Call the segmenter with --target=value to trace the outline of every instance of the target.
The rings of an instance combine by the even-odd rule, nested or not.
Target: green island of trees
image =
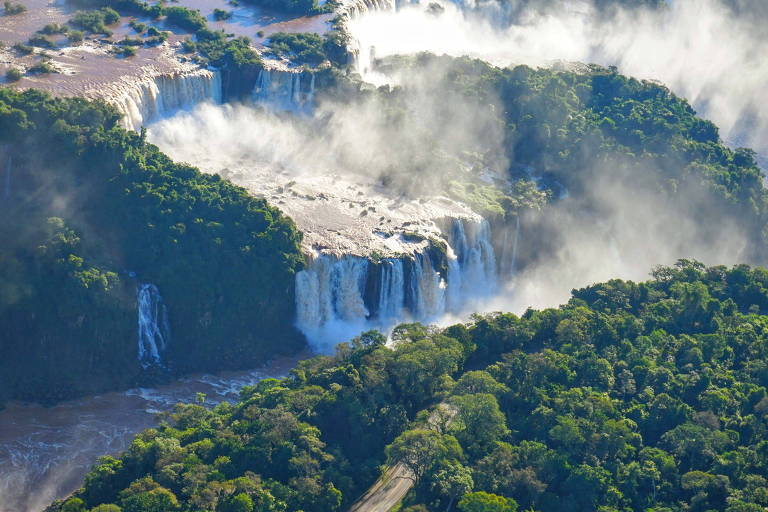
[[[302,346],[304,340],[292,326],[294,273],[303,266],[299,234],[291,221],[261,200],[215,175],[206,175],[185,164],[174,163],[140,135],[118,127],[119,113],[111,106],[82,99],[56,99],[36,90],[21,92],[0,88],[0,167],[3,173],[4,213],[0,219],[0,335],[0,399],[53,401],[95,392],[151,382],[154,373],[165,375],[214,368],[251,366]],[[140,282],[157,284],[169,310],[172,340],[163,357],[166,367],[143,370],[137,359],[137,287]]]
[[[465,512],[537,511],[664,512],[703,511],[760,512],[768,503],[768,270],[745,266],[707,268],[696,261],[682,260],[672,267],[656,267],[652,280],[643,283],[615,280],[574,291],[571,300],[560,308],[473,317],[471,322],[440,329],[405,323],[394,331],[390,347],[379,333],[369,332],[338,346],[335,354],[302,361],[285,380],[268,379],[242,390],[239,402],[208,407],[182,403],[155,428],[139,434],[124,454],[100,459],[75,495],[50,507],[48,512],[117,511],[286,511],[329,512],[346,508],[376,479],[383,465],[402,462],[411,467],[416,484],[399,510],[410,512],[455,509]],[[447,404],[454,414],[435,413]]]

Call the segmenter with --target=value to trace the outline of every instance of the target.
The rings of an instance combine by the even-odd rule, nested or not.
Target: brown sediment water
[[[156,424],[157,413],[169,411],[179,402],[194,402],[198,393],[206,394],[206,406],[226,400],[234,403],[242,386],[252,385],[265,378],[286,376],[299,359],[312,355],[303,353],[295,356],[277,359],[265,367],[249,371],[197,375],[184,378],[171,384],[152,388],[139,388],[121,392],[112,392],[62,403],[52,407],[15,403],[8,404],[0,413],[0,512],[39,512],[54,500],[65,497],[82,485],[84,476],[100,455],[116,455],[126,448],[135,434]]]
[[[199,10],[207,19],[209,26],[212,30],[224,30],[226,33],[249,37],[258,43],[262,43],[270,34],[278,32],[309,32],[323,34],[329,30],[333,14],[323,14],[311,16],[298,16],[275,12],[252,5],[241,3],[237,6],[233,6],[226,0],[179,0],[178,5]],[[214,9],[220,9],[231,13],[232,15],[229,19],[220,21],[214,20]],[[264,37],[256,36],[259,31],[264,32]]]
[[[196,67],[181,50],[179,42],[192,35],[168,25],[162,20],[152,20],[148,18],[124,16],[116,23],[109,26],[112,36],[90,35],[81,43],[73,45],[62,35],[47,36],[56,46],[49,49],[36,48],[34,54],[23,56],[11,47],[17,43],[24,43],[48,23],[65,24],[76,10],[61,0],[24,0],[27,11],[18,15],[0,16],[0,42],[5,44],[0,49],[0,86],[4,83],[20,89],[38,88],[57,96],[83,96],[110,100],[122,93],[126,80],[139,80],[154,76],[183,74]],[[331,14],[298,17],[274,13],[252,6],[233,7],[225,0],[182,0],[177,4],[200,10],[213,30],[223,30],[228,34],[251,37],[257,47],[262,46],[270,34],[278,32],[310,32],[322,34],[330,29]],[[140,37],[130,25],[132,19],[171,32],[167,42],[157,47],[138,48],[135,56],[124,58],[115,55],[115,43],[127,37]],[[3,76],[12,67],[25,71],[41,60],[44,54],[57,73],[26,75],[16,83],[8,84]],[[232,17],[224,21],[215,21],[212,11],[217,8],[232,11]]]

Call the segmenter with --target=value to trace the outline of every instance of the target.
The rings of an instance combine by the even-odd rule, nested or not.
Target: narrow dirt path
[[[411,471],[402,464],[399,463],[394,466],[390,467],[358,501],[353,504],[349,510],[351,512],[387,512],[403,499],[408,492],[414,485],[414,480]]]
[[[380,478],[349,508],[349,512],[387,512],[400,502],[416,482],[413,474],[402,462],[388,468]],[[432,429],[439,430],[448,426],[457,412],[453,407],[445,403],[440,403],[430,415],[427,421],[427,426]]]

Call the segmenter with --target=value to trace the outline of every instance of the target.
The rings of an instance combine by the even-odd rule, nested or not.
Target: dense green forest
[[[750,235],[748,259],[764,263],[768,238],[768,194],[753,151],[746,148],[730,149],[720,140],[718,128],[711,122],[700,118],[686,100],[676,96],[661,84],[627,77],[610,68],[580,65],[574,70],[562,66],[536,69],[526,66],[498,68],[477,59],[441,57],[426,53],[415,56],[393,57],[378,61],[378,70],[401,77],[416,76],[419,70],[428,70],[431,79],[429,87],[447,99],[435,117],[449,119],[456,98],[492,112],[504,131],[504,146],[512,180],[528,180],[531,170],[541,178],[539,185],[549,188],[555,198],[566,189],[572,199],[581,198],[604,177],[628,187],[652,191],[655,196],[671,203],[680,202],[684,196],[687,210],[700,226],[720,226],[728,218]],[[403,87],[364,89],[363,98],[374,95],[382,100],[389,122],[396,126],[408,117],[408,78]],[[404,162],[401,168],[387,171],[393,183],[406,183],[409,190],[431,190],[446,183],[435,184],[434,180],[450,177],[451,161],[444,163],[445,172],[420,175],[412,163]],[[497,205],[487,205],[488,210],[516,210],[520,201],[514,196],[494,198]],[[434,134],[425,129],[424,147],[435,147]],[[585,205],[585,217],[599,217],[603,212],[589,211],[590,205]],[[339,87],[343,94],[348,94],[347,88]]]
[[[161,373],[250,366],[303,345],[303,338],[292,328],[294,274],[304,263],[299,249],[300,235],[291,221],[262,201],[216,176],[204,175],[188,165],[174,163],[138,134],[118,127],[119,114],[112,106],[80,99],[55,99],[34,90],[22,93],[0,88],[0,164],[3,175],[3,211],[0,226],[0,348],[0,399],[16,398],[48,401],[145,382],[151,377],[137,362],[137,283],[157,284],[168,308],[173,339],[164,357],[167,367],[153,370]]]
[[[157,428],[144,431],[120,456],[101,458],[74,497],[51,507],[50,511],[334,511],[349,505],[376,479],[382,465],[405,462],[418,480],[401,511],[444,510],[454,504],[460,511],[699,511],[758,512],[768,505],[768,315],[768,270],[744,266],[707,268],[698,262],[683,260],[674,266],[655,268],[652,280],[643,283],[615,280],[574,291],[571,301],[556,309],[474,317],[470,323],[439,329],[408,323],[395,329],[392,346],[384,346],[384,337],[372,331],[338,347],[335,355],[302,361],[285,380],[270,379],[242,390],[240,402],[209,407],[181,404]],[[454,415],[433,412],[447,405]]]

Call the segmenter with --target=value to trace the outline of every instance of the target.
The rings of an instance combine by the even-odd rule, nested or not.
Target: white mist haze
[[[504,155],[503,131],[491,108],[436,88],[445,70],[433,67],[397,77],[404,87],[394,93],[396,100],[385,101],[373,94],[349,103],[330,101],[320,103],[313,115],[306,117],[282,116],[252,105],[204,105],[151,126],[148,138],[175,160],[185,161],[230,178],[254,191],[281,188],[288,182],[297,182],[314,196],[358,197],[384,218],[398,219],[398,206],[408,195],[418,199],[414,216],[425,215],[432,206],[424,198],[447,193],[440,188],[459,171],[476,178],[482,171],[456,159],[471,150],[499,178],[508,165]],[[496,294],[468,297],[461,312],[432,319],[440,325],[460,320],[475,312],[510,311],[520,314],[528,307],[552,307],[567,301],[571,290],[613,278],[645,280],[655,265],[670,265],[680,258],[697,259],[711,265],[747,262],[747,237],[735,221],[711,201],[711,196],[683,183],[674,194],[660,190],[655,169],[622,170],[621,166],[596,163],[590,170],[575,170],[571,183],[579,193],[522,216],[522,234],[516,248],[519,258],[519,271],[512,276],[502,276]],[[283,195],[279,200],[265,193],[268,200],[296,220],[310,240],[315,232],[326,236],[340,226],[337,217],[319,218],[300,210],[311,203]],[[333,322],[309,338],[315,348],[324,351],[364,330],[383,326],[360,320]],[[367,255],[362,232],[359,247],[346,248],[348,254]],[[514,221],[510,222],[506,236],[514,237]],[[461,209],[446,214],[462,216]],[[340,202],[338,210],[348,207]]]
[[[680,259],[696,259],[708,265],[749,263],[747,235],[737,221],[710,203],[711,199],[692,187],[677,191],[675,196],[668,195],[649,184],[641,185],[632,182],[628,175],[599,165],[589,177],[584,197],[565,199],[529,217],[525,223],[534,225],[533,230],[527,230],[520,250],[530,262],[507,285],[507,289],[486,306],[486,310],[521,312],[528,307],[539,308],[552,307],[568,301],[571,290],[612,279],[643,281],[648,279],[653,268],[658,265],[671,265]],[[534,244],[533,249],[524,244]]]
[[[724,139],[735,145],[749,145],[762,154],[768,154],[768,104],[763,97],[768,78],[768,39],[759,20],[765,21],[766,8],[762,1],[732,0],[677,0],[661,10],[612,8],[600,12],[587,0],[564,0],[540,3],[532,2],[537,8],[525,8],[518,2],[440,2],[443,12],[427,8],[430,1],[404,4],[395,11],[372,11],[351,20],[347,26],[360,49],[357,67],[366,79],[378,83],[388,80],[373,70],[371,52],[375,58],[426,51],[437,54],[477,57],[500,66],[518,65],[545,66],[560,61],[615,65],[624,74],[639,78],[660,80],[677,94],[688,99],[701,114],[717,124]]]

